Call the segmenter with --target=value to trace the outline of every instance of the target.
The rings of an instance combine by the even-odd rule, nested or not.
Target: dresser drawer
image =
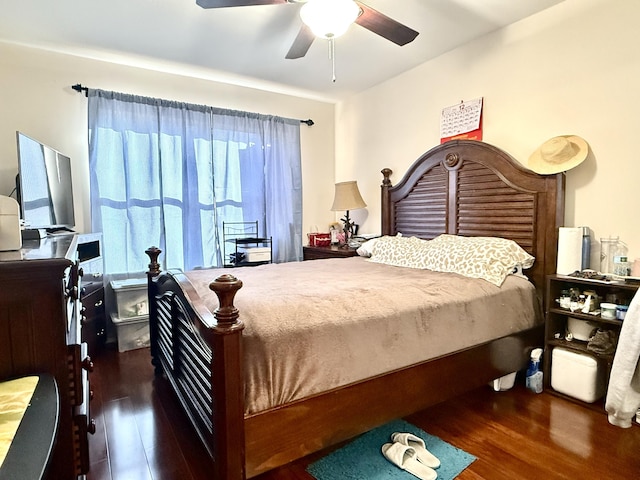
[[[83,287],[81,301],[83,309],[83,314],[86,319],[91,319],[98,316],[105,316],[104,291],[102,284],[97,285],[93,284],[98,288],[93,288],[88,291],[84,290],[88,287]]]

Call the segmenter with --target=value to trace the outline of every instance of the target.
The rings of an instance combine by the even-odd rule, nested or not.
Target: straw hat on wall
[[[541,174],[553,174],[566,171],[577,166],[585,160],[589,151],[589,147],[586,141],[579,136],[571,135],[564,135],[551,138],[541,145],[529,158],[528,163],[528,167],[535,172]]]

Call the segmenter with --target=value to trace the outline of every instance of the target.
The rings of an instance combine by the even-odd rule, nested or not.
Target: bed
[[[212,479],[246,479],[355,436],[395,418],[403,417],[525,367],[531,349],[542,345],[543,327],[540,311],[543,300],[545,275],[555,272],[557,236],[564,214],[564,174],[540,176],[523,168],[505,152],[484,142],[457,140],[435,147],[416,160],[396,185],[391,184],[391,170],[384,168],[381,190],[381,232],[385,241],[395,241],[400,237],[430,246],[441,238],[497,237],[514,242],[536,261],[525,272],[529,280],[509,274],[501,287],[448,272],[431,272],[436,278],[423,281],[421,269],[388,265],[362,258],[331,259],[239,269],[160,272],[159,248],[148,248],[151,355],[157,373],[169,382],[192,425],[212,458]],[[404,354],[402,347],[415,333],[378,345],[365,334],[355,317],[375,317],[378,325],[388,324],[387,338],[398,336],[398,322],[411,320],[414,330],[443,341],[447,330],[436,331],[431,321],[446,314],[450,324],[487,317],[495,329],[475,333],[450,345],[423,357]],[[326,324],[299,320],[295,341],[283,340],[284,311],[293,309],[285,299],[297,283],[306,288],[308,311],[327,309],[327,323],[354,325],[355,331],[334,333],[318,329]],[[371,358],[383,357],[384,368],[340,375],[336,383],[322,383],[322,374],[335,371],[333,355],[345,354],[349,364],[364,351],[372,352]],[[391,292],[379,309],[388,319],[367,313],[366,305],[355,308],[340,306],[369,289],[382,298],[383,290]],[[436,307],[420,305],[418,314],[401,310],[422,290],[431,288]],[[285,350],[309,353],[298,369],[277,363]],[[344,272],[353,270],[359,276],[371,279],[373,270],[380,270],[382,280],[359,286],[357,293],[349,290],[354,283]],[[456,315],[445,296],[457,289],[469,300]],[[505,307],[514,318],[531,316],[529,324],[506,328],[502,325],[503,311]],[[269,341],[256,340],[257,318],[270,325]],[[332,355],[318,353],[313,341],[337,342]],[[472,289],[506,296],[498,300],[473,300]],[[526,305],[527,315],[510,305],[507,297],[521,295],[513,301]],[[258,298],[265,295],[271,300],[256,313]],[[270,356],[265,360],[256,358],[256,344]],[[320,284],[331,284],[330,301],[320,289]],[[299,270],[307,268],[314,281],[307,282]],[[300,370],[304,377],[295,379],[292,370]]]

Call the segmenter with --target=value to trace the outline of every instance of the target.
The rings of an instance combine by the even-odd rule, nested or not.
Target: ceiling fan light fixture
[[[316,36],[327,39],[335,38],[345,33],[348,28],[357,18],[360,14],[360,7],[352,0],[310,0],[304,4],[300,10],[300,16],[302,20],[311,30]]]

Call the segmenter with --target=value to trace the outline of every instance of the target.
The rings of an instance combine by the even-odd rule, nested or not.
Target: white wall
[[[640,2],[633,0],[568,0],[558,5],[453,51],[353,97],[336,107],[336,181],[356,179],[369,208],[351,212],[363,232],[379,232],[381,168],[389,167],[397,174],[391,178],[396,184],[409,165],[423,153],[439,143],[439,117],[441,108],[484,96],[484,141],[500,147],[525,164],[530,154],[549,138],[565,134],[581,135],[591,146],[593,157],[566,174],[565,226],[590,225],[597,239],[617,234],[628,244],[631,258],[640,257],[640,223],[638,213],[640,194],[639,114],[640,110]],[[592,267],[599,268],[599,246],[597,242],[592,248]]]
[[[327,225],[335,218],[330,209],[333,198],[334,168],[334,104],[327,103],[177,75],[157,72],[18,46],[0,42],[0,195],[8,195],[14,187],[17,170],[17,156],[15,132],[19,130],[71,157],[72,162],[77,230],[82,232],[90,229],[88,156],[87,147],[87,98],[71,89],[71,85],[79,83],[89,87],[147,96],[300,119],[312,118],[316,124],[311,127],[301,125],[303,183],[303,232],[307,232],[310,224]]]

